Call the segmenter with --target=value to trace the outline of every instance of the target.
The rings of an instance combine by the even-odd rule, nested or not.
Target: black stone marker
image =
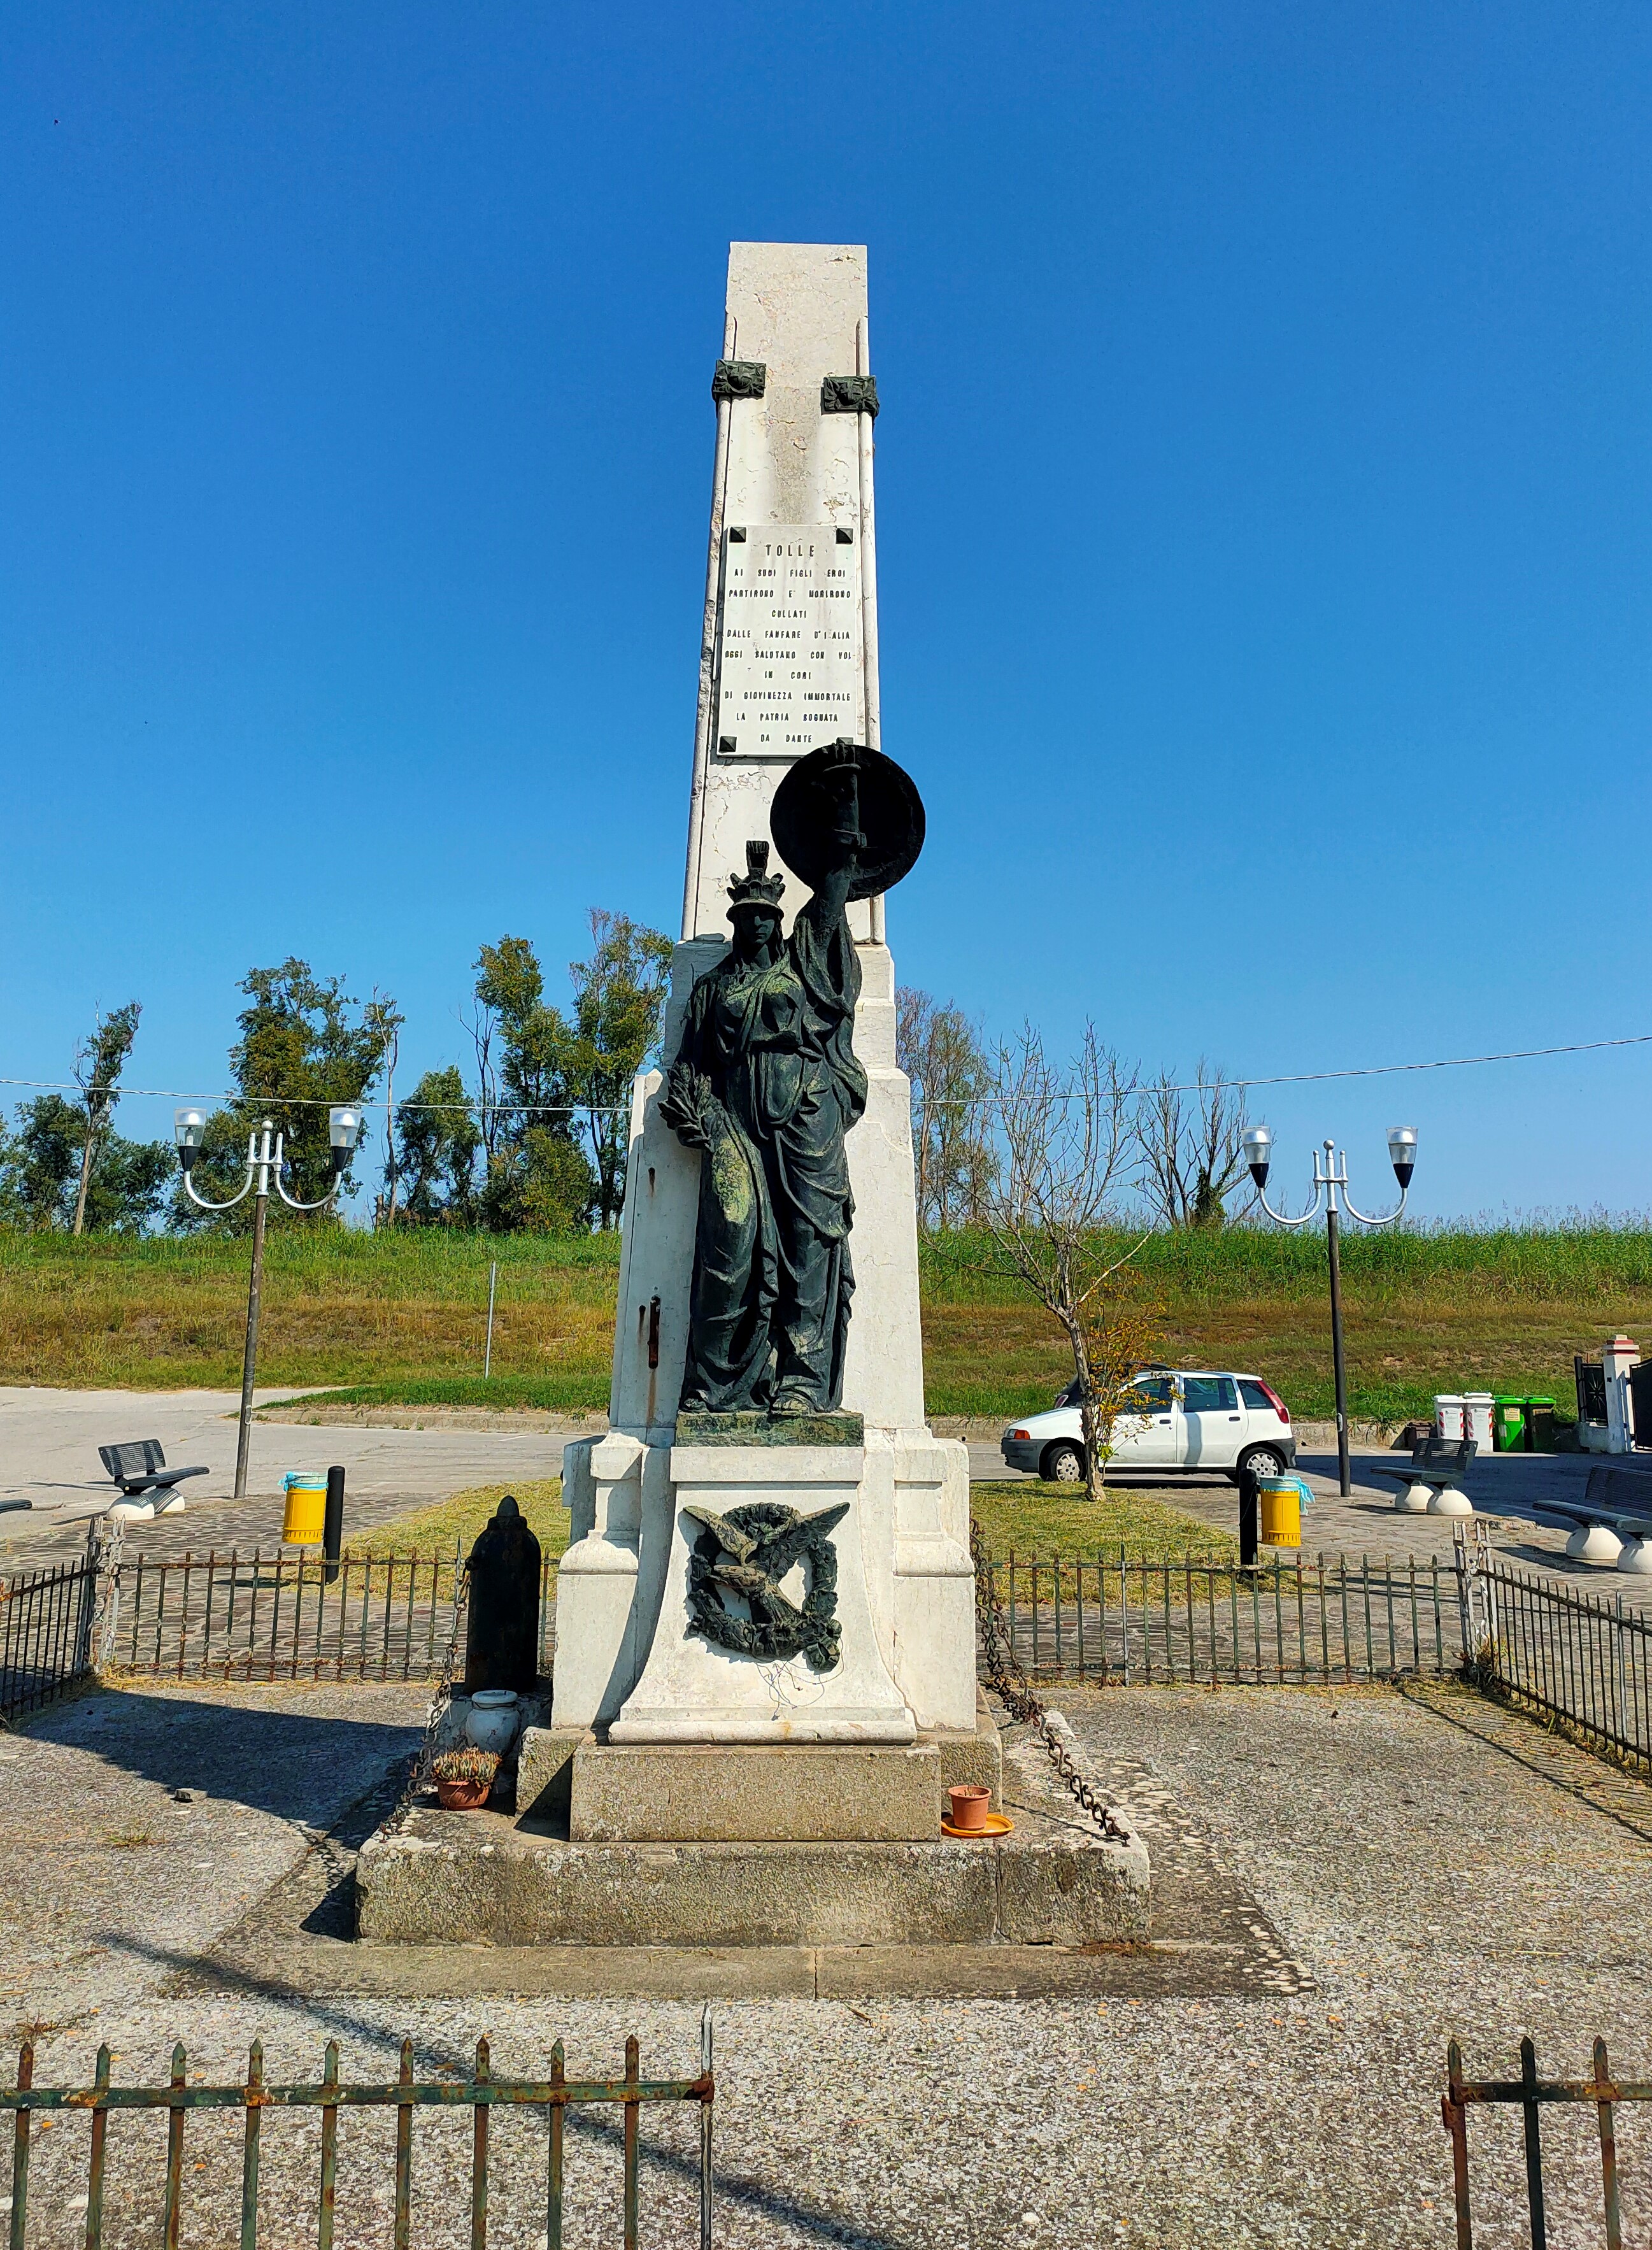
[[[469,1557],[470,1584],[463,1693],[470,1695],[480,1690],[508,1689],[524,1694],[532,1693],[537,1681],[541,1571],[541,1543],[522,1516],[515,1498],[507,1494],[475,1542]]]

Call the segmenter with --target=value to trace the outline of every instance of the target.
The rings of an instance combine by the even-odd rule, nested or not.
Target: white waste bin
[[[1460,1442],[1465,1433],[1465,1404],[1462,1396],[1455,1394],[1437,1394],[1434,1401],[1436,1433],[1443,1439]]]
[[[1474,1441],[1480,1453],[1486,1454],[1492,1451],[1493,1413],[1495,1402],[1492,1393],[1477,1392],[1463,1395],[1464,1434]]]

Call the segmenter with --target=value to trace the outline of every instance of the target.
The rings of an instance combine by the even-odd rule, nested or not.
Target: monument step
[[[571,1762],[570,1835],[577,1841],[758,1842],[763,1841],[929,1841],[939,1830],[942,1805],[939,1752],[933,1744],[895,1749],[847,1744],[701,1745],[607,1745],[588,1736]]]
[[[1010,1836],[979,1842],[576,1842],[533,1820],[416,1806],[398,1830],[380,1829],[363,1847],[356,1867],[357,1935],[368,1943],[619,1947],[782,1947],[1013,1943],[1074,1946],[1144,1942],[1149,1930],[1150,1873],[1146,1848],[1133,1833],[1113,1839],[1024,1810]]]
[[[757,1745],[608,1745],[590,1731],[529,1724],[519,1742],[515,1808],[578,1841],[925,1841],[937,1837],[950,1787],[985,1786],[994,1812],[1001,1805],[1002,1755],[999,1729],[979,1692],[973,1732],[922,1731],[914,1748],[803,1743]]]

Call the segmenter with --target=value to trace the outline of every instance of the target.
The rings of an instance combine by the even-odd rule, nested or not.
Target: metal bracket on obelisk
[[[868,375],[828,376],[823,378],[819,409],[823,414],[866,412],[874,418],[880,411],[875,378]]]
[[[717,362],[712,383],[712,397],[715,404],[742,399],[761,399],[765,396],[767,369],[764,362],[726,360]]]

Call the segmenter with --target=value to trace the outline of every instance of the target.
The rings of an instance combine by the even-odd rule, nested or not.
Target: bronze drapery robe
[[[770,1406],[778,1398],[819,1412],[840,1405],[853,1277],[848,1243],[854,1212],[844,1136],[864,1111],[868,1082],[852,1049],[853,1020],[862,978],[846,915],[814,898],[803,907],[778,956],[765,966],[729,957],[696,982],[661,1108],[667,1122],[702,1156],[683,1408],[722,1411]]]

